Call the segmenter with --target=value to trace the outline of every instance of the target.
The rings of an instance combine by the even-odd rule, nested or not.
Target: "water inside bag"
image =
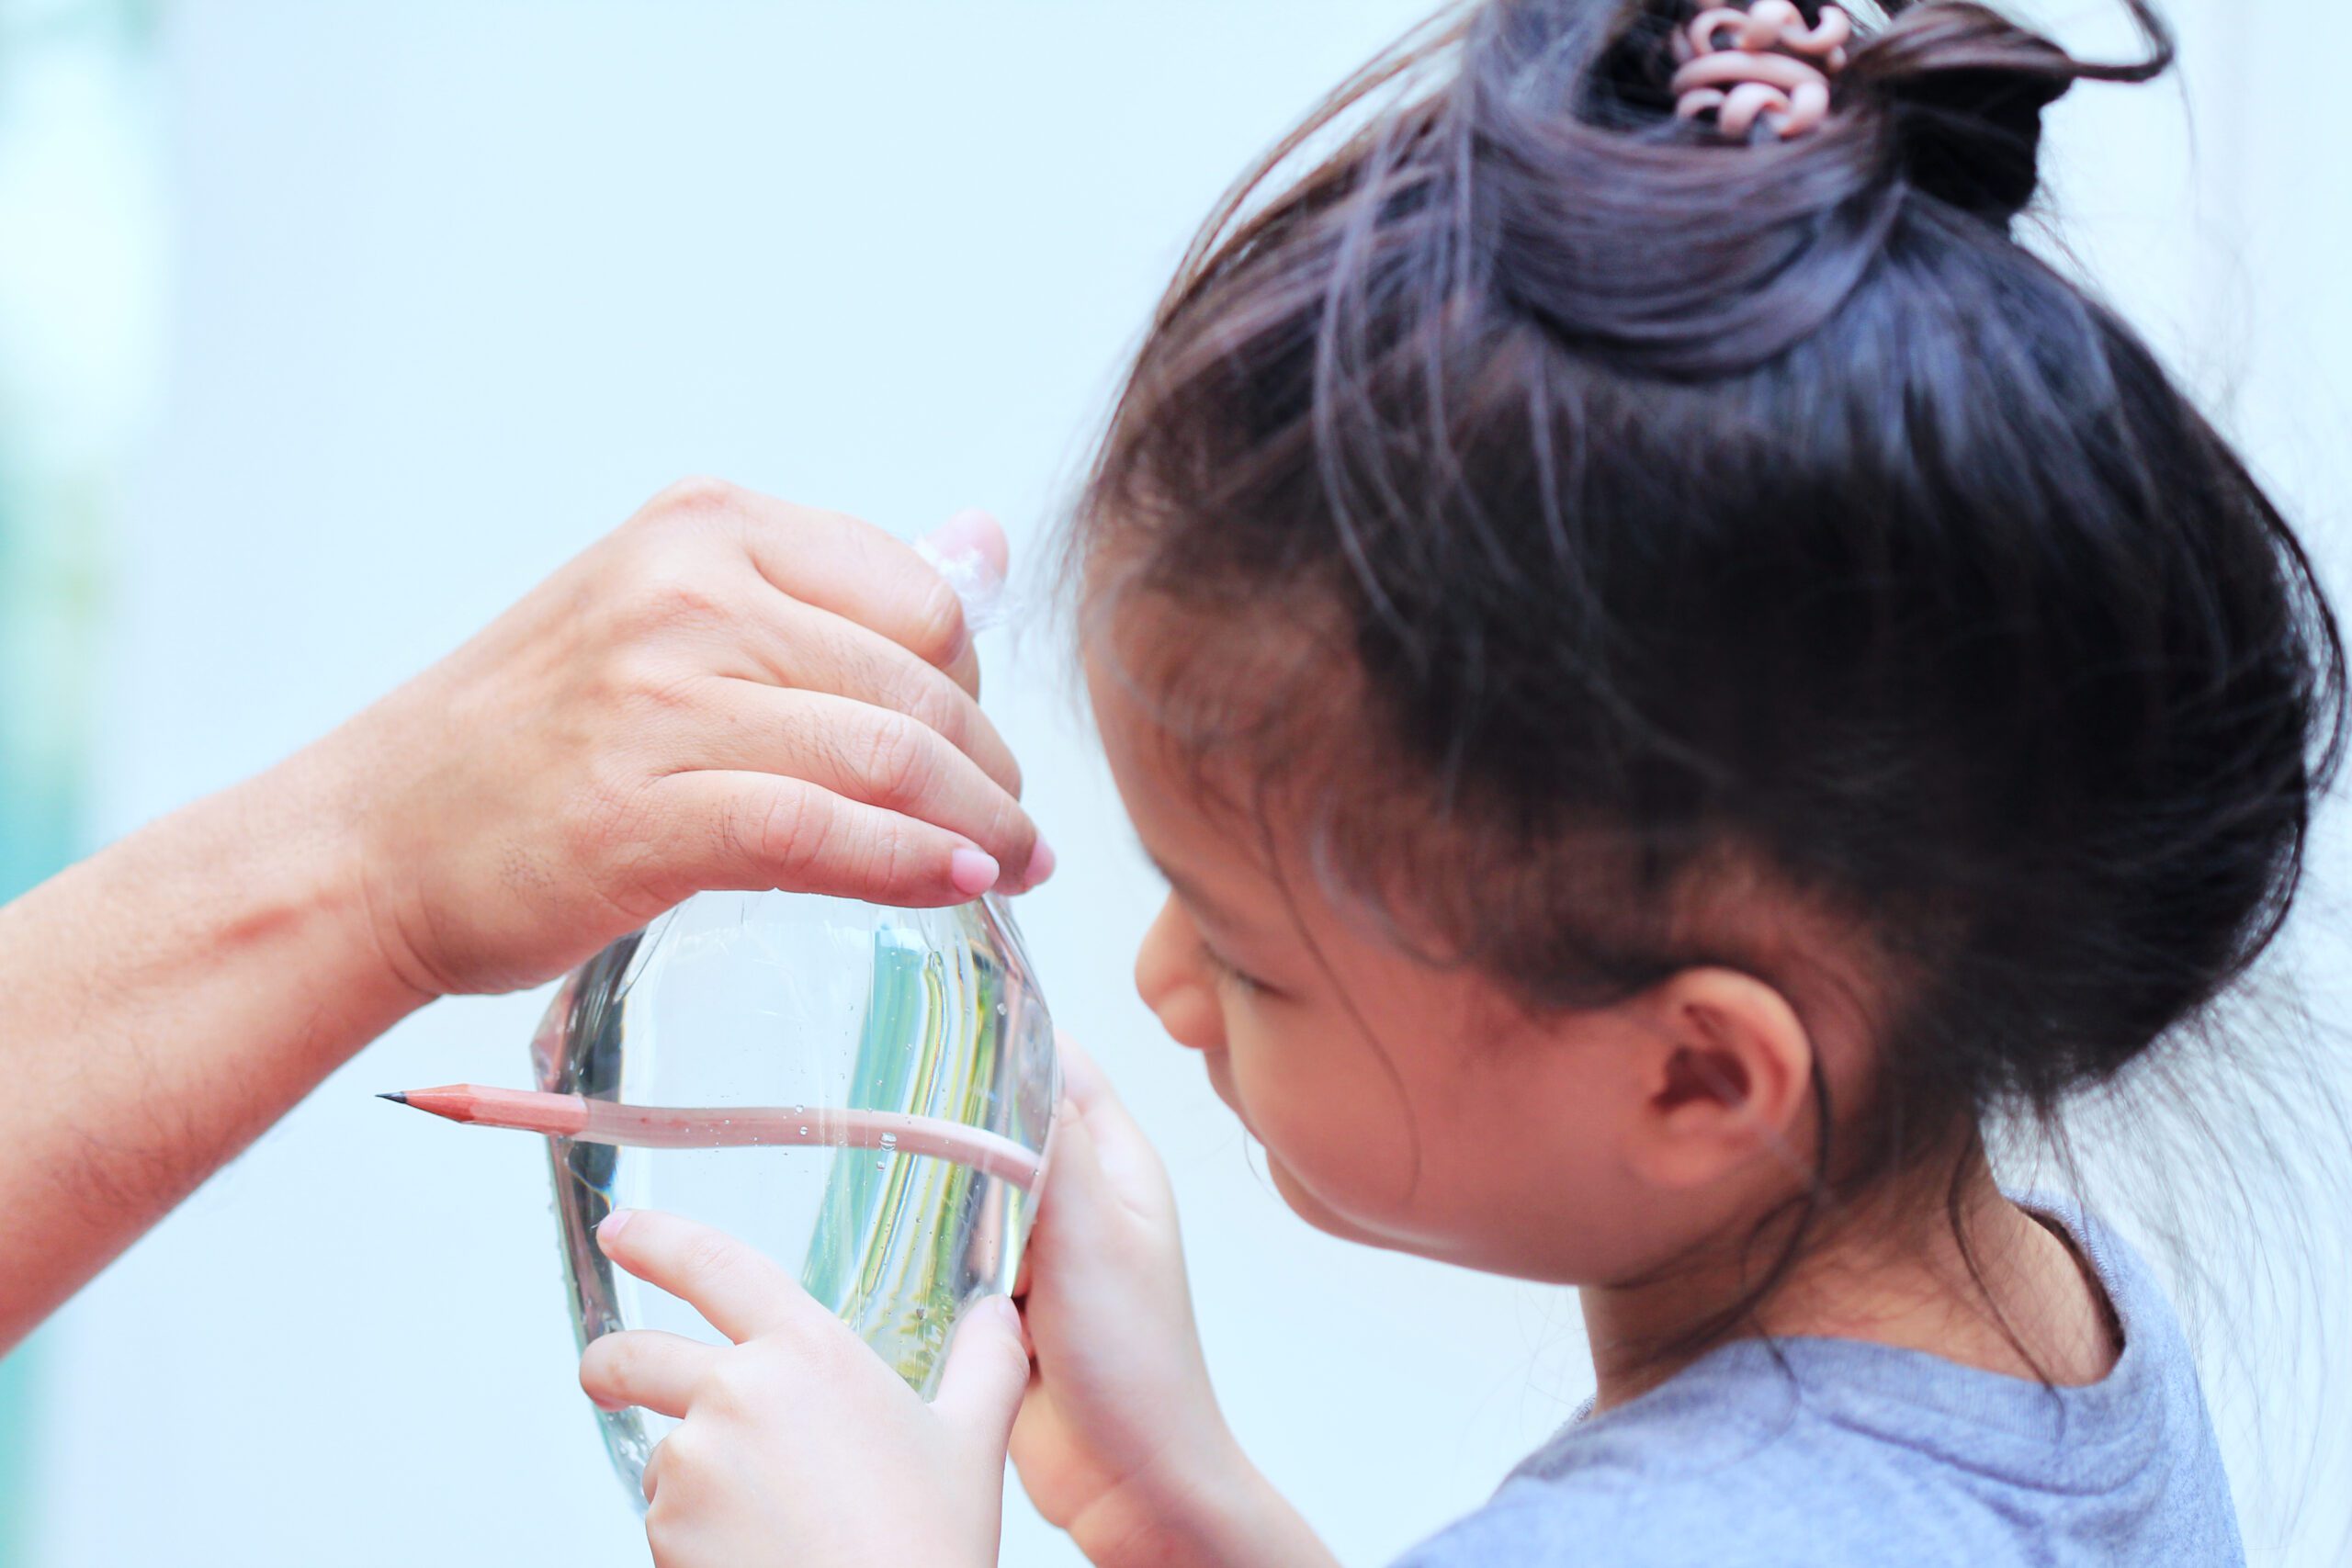
[[[916,911],[793,893],[702,894],[591,960],[563,981],[533,1043],[540,1089],[642,1105],[878,1110],[911,1112],[978,1127],[1041,1153],[1058,1089],[1051,1026],[1008,908],[994,896],[952,908]],[[580,1343],[620,1328],[661,1328],[707,1340],[717,1337],[688,1306],[609,1265],[594,1241],[594,1226],[615,1207],[667,1209],[722,1228],[782,1260],[918,1392],[930,1396],[956,1317],[970,1302],[1012,1289],[1035,1196],[966,1167],[891,1147],[773,1146],[651,1149],[549,1140],[566,1287]],[[629,1408],[598,1415],[613,1461],[639,1507],[641,1470],[670,1419]]]

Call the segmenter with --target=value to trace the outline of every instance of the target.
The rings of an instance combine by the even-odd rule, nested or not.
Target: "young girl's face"
[[[1262,1146],[1282,1197],[1307,1221],[1334,1235],[1493,1271],[1572,1283],[1619,1278],[1666,1258],[1699,1215],[1676,1213],[1642,1153],[1661,1043],[1643,1003],[1531,1020],[1481,974],[1417,962],[1334,906],[1292,841],[1211,803],[1170,757],[1134,687],[1089,660],[1090,691],[1117,785],[1143,845],[1171,887],[1136,956],[1137,989],[1175,1043],[1199,1052],[1211,1085]]]

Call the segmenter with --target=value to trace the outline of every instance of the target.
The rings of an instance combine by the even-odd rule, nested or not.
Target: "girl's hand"
[[[1051,866],[1018,799],[1021,779],[1012,754],[977,705],[978,668],[955,592],[912,547],[864,523],[701,479],[669,489],[441,662],[275,772],[267,818],[321,822],[344,863],[360,937],[413,998],[524,987],[553,976],[697,890],[789,888],[911,907],[962,902],[994,883],[1018,891]],[[1002,565],[1002,534],[983,514],[965,513],[942,533]]]
[[[684,1421],[659,1444],[644,1473],[649,1539],[658,1568],[962,1568],[997,1562],[1006,1439],[1027,1371],[1014,1311],[1000,1297],[978,1302],[960,1320],[935,1398],[929,1405],[775,1262],[722,1233],[665,1213],[616,1211],[597,1230],[605,1256],[632,1273],[689,1303],[735,1344],[722,1348],[650,1330],[607,1334],[590,1344],[581,1362],[582,1387],[602,1405],[636,1404]]]
[[[1172,1194],[1161,1162],[1095,1066],[1065,1034],[1059,1045],[1066,1096],[1055,1120],[1048,1180],[1024,1264],[1023,1317],[1035,1364],[1012,1438],[1012,1455],[1034,1505],[1100,1566],[1331,1562],[1328,1551],[1241,1452],[1215,1402],[1192,1311]]]

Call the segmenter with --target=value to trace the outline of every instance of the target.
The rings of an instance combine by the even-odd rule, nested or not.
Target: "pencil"
[[[379,1096],[459,1122],[526,1131],[580,1142],[659,1148],[699,1148],[730,1146],[846,1146],[934,1156],[999,1178],[1025,1190],[1035,1188],[1039,1175],[1039,1156],[1010,1139],[988,1131],[936,1118],[883,1111],[828,1108],[701,1108],[641,1106],[565,1095],[470,1085],[455,1085]]]

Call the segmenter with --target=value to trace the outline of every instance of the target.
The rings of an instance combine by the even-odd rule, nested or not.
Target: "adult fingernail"
[[[976,508],[959,511],[922,538],[922,543],[945,561],[968,561],[982,577],[987,587],[1001,583],[1007,572],[1008,552],[1003,530],[991,513]]]
[[[976,897],[988,891],[996,885],[1000,874],[999,863],[991,856],[978,848],[967,847],[956,850],[951,856],[951,882],[957,891],[970,897]]]
[[[625,1209],[616,1209],[608,1213],[596,1226],[596,1235],[600,1244],[608,1247],[620,1234],[633,1217],[636,1211]]]
[[[1036,840],[1023,876],[1023,887],[1035,887],[1052,875],[1057,863],[1057,857],[1047,841],[1041,834]]]

